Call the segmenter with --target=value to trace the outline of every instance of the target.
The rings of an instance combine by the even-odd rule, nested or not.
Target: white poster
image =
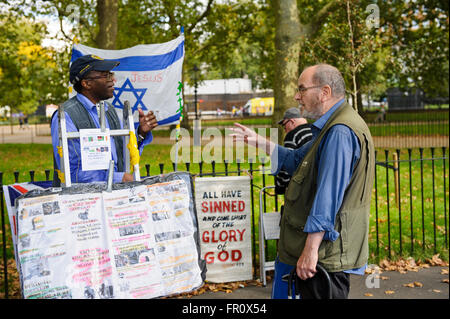
[[[189,200],[187,184],[180,180],[146,186],[149,200],[151,216],[155,233],[155,243],[162,279],[164,289],[164,295],[174,294],[195,288],[200,286],[202,282],[201,273],[198,263],[198,253],[196,243],[194,239],[194,233],[196,229],[193,223],[192,216],[189,212]]]
[[[58,272],[64,279],[71,292],[71,298],[80,299],[109,299],[115,297],[111,275],[112,269],[107,239],[104,235],[103,224],[103,206],[101,193],[93,193],[89,194],[84,194],[64,195],[60,196],[60,200],[65,228],[62,228],[62,232],[65,236],[65,246],[68,257],[65,261],[64,267],[58,268]]]
[[[72,298],[70,287],[66,284],[66,278],[63,274],[70,257],[67,255],[65,223],[57,195],[52,195],[40,197],[24,199],[19,201],[17,213],[18,232],[17,255],[19,259],[20,272],[22,275],[22,287],[24,298]]]
[[[109,168],[109,164],[111,160],[111,141],[109,131],[109,129],[106,129],[105,132],[101,132],[101,129],[80,129],[80,146],[81,152],[82,170],[86,171],[95,170],[101,170]]]
[[[199,226],[202,257],[207,263],[206,280],[214,283],[248,280],[252,279],[251,222],[250,178],[246,176],[236,176],[232,177],[208,177],[195,179],[195,195]]]
[[[109,247],[111,254],[111,258],[114,264],[114,274],[119,288],[118,297],[127,299],[132,298],[152,298],[163,295],[163,289],[161,281],[161,273],[155,250],[155,232],[149,209],[147,202],[146,186],[140,186],[129,189],[117,190],[110,193],[104,191],[103,196],[105,209],[106,225],[106,230],[109,240]]]

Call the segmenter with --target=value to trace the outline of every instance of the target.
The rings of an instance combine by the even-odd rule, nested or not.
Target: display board
[[[17,228],[16,255],[24,298],[153,298],[195,290],[201,286],[205,278],[205,262],[201,259],[197,219],[192,190],[192,181],[188,173],[176,172],[171,174],[148,178],[139,182],[116,184],[111,192],[106,192],[103,184],[78,184],[66,189],[33,190],[16,199],[16,222]]]
[[[195,178],[195,196],[198,215],[202,258],[207,262],[207,270],[206,281],[217,283],[248,280],[252,279],[251,224],[250,176],[233,176],[231,177],[213,177]]]

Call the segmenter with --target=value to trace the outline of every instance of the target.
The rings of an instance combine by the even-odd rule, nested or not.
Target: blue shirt
[[[76,183],[105,182],[107,181],[107,170],[82,171],[81,166],[81,159],[80,142],[78,138],[73,139],[68,139],[68,144],[69,162],[71,174],[71,182]],[[60,157],[56,147],[59,143],[58,118],[58,114],[55,114],[52,119],[51,127],[53,150],[56,161],[57,168],[60,169]],[[83,95],[78,93],[76,97],[87,110],[94,122],[97,128],[100,128],[99,114],[98,116],[96,105]],[[124,172],[117,172],[117,154],[113,136],[111,138],[111,155],[115,165],[113,175],[113,183],[121,182],[124,174]],[[66,132],[77,132],[77,129],[69,115],[65,112],[66,124]],[[139,147],[140,154],[142,154],[144,146],[150,144],[153,138],[153,137],[150,131]],[[107,117],[105,117],[106,121],[106,128],[110,128]],[[108,107],[105,103],[105,111],[109,110]],[[138,123],[135,123],[135,129],[137,127]]]
[[[325,231],[323,240],[335,241],[339,237],[339,233],[334,229],[336,216],[342,203],[346,188],[350,181],[355,166],[360,156],[360,147],[358,139],[353,131],[346,125],[338,124],[331,127],[321,141],[316,157],[316,161],[318,165],[317,189],[314,201],[311,210],[304,228],[304,231],[309,233]],[[277,145],[272,155],[272,174],[277,174],[279,170],[283,169],[292,175],[295,171],[330,117],[342,104],[346,100],[342,99],[331,108],[322,116],[312,124],[311,128],[313,136],[311,140],[302,147],[295,150],[291,150]],[[365,266],[360,269],[345,271],[349,273],[364,274]],[[274,156],[278,156],[277,163],[273,160]]]

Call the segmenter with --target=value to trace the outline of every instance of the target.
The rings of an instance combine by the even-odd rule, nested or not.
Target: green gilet
[[[354,132],[358,139],[361,147],[360,157],[357,162],[344,195],[343,200],[335,219],[335,230],[339,233],[339,237],[334,241],[323,240],[319,248],[318,261],[328,272],[335,272],[362,267],[368,260],[368,237],[370,206],[375,166],[374,147],[370,132],[365,122],[351,106],[345,102],[333,114],[326,123],[303,160],[292,177],[285,194],[284,212],[281,221],[280,238],[278,248],[280,261],[287,264],[295,265],[304,248],[308,233],[303,231],[305,225],[315,197],[317,187],[318,165],[316,158],[320,143],[330,128],[339,123],[347,126]],[[333,158],[321,159],[332,162]]]

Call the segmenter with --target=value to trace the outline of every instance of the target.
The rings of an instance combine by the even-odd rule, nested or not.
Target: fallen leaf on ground
[[[391,260],[384,259],[379,262],[379,266],[381,270],[388,271],[396,271],[403,274],[409,272],[407,271],[412,271],[417,272],[422,268],[430,268],[430,266],[447,266],[450,264],[446,261],[444,261],[439,257],[439,253],[429,258],[425,259],[425,261],[419,259],[417,262],[414,258],[410,257],[406,259],[400,259],[395,261]],[[448,269],[443,269],[441,274],[448,274]],[[373,270],[369,271],[366,271],[366,273],[373,273]],[[447,273],[444,272],[447,271]]]
[[[423,284],[420,282],[416,282],[418,281],[414,282],[414,286],[417,287],[423,287]]]
[[[446,278],[441,281],[448,284],[449,284],[449,278]]]
[[[396,292],[391,290],[387,290],[386,289],[385,294],[391,295],[389,294],[393,294]]]
[[[427,262],[433,266],[445,266],[446,264],[440,257],[439,259],[439,254],[435,254],[431,259],[427,259]]]
[[[408,284],[403,284],[404,287],[407,287],[414,288],[414,283],[406,283]]]
[[[364,295],[368,297],[372,297],[374,295],[370,293],[365,293]]]
[[[440,293],[441,291],[442,290],[433,289],[433,292]]]
[[[448,275],[449,273],[449,269],[444,268],[442,269],[441,270],[441,274],[444,275]]]

